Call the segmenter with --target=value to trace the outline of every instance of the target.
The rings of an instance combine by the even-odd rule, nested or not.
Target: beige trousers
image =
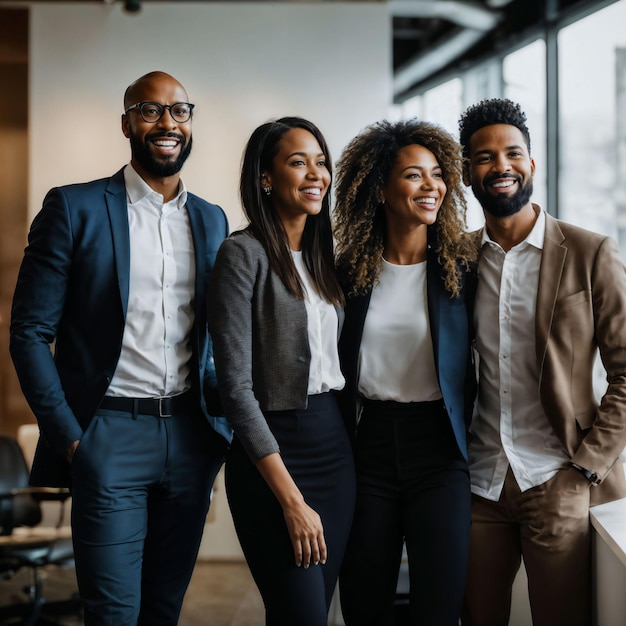
[[[591,626],[591,551],[589,511],[590,483],[575,469],[564,469],[545,483],[522,493],[509,467],[500,500],[495,502],[473,495],[472,500],[472,520],[468,577],[462,620],[463,626],[507,626],[510,614],[512,585],[523,558],[528,577],[529,597],[534,626]]]

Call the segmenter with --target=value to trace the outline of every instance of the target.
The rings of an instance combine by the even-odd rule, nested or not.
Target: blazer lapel
[[[536,355],[539,374],[541,379],[543,363],[545,357],[557,296],[567,252],[567,247],[562,245],[564,237],[556,219],[546,213],[546,226],[543,251],[539,275],[539,282],[536,303],[535,330],[536,336]]]
[[[347,384],[354,387],[356,391],[358,370],[358,358],[365,320],[371,297],[371,290],[365,294],[350,298],[346,301],[344,321],[339,341],[339,349],[342,362],[342,366]]]
[[[186,204],[193,241],[196,272],[195,285],[195,298],[196,306],[204,306],[204,300],[202,296],[204,292],[206,266],[207,248],[206,226],[203,213],[195,203],[193,197],[188,195]]]
[[[206,274],[208,270],[207,263],[207,225],[204,217],[204,213],[195,202],[192,196],[188,193],[186,205],[194,248],[195,271],[195,289],[193,297],[195,317],[195,322],[192,333],[192,339],[194,351],[199,361],[201,381],[203,376],[204,366],[204,359],[203,352],[206,348],[206,344],[202,348],[202,342],[206,340],[205,330],[200,330],[206,328],[206,287],[208,280]]]
[[[110,220],[116,268],[124,316],[125,318],[128,305],[130,270],[130,240],[128,222],[127,201],[123,173],[123,168],[111,178],[106,190],[105,200]]]
[[[440,268],[433,248],[429,247],[427,258],[427,300],[432,344],[435,364],[438,378],[440,369],[439,356],[440,352],[439,348],[440,344],[440,323],[441,319],[440,310],[440,300],[444,292],[440,272]]]

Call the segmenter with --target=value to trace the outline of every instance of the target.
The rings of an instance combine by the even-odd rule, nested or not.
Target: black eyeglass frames
[[[124,110],[126,114],[133,109],[138,109],[143,120],[148,123],[156,123],[161,119],[166,109],[169,109],[170,114],[176,123],[184,123],[190,120],[195,105],[183,102],[166,105],[154,102],[140,102],[130,106]]]

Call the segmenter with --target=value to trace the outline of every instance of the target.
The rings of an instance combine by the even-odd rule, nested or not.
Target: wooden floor
[[[262,601],[245,563],[231,563],[199,562],[196,567],[185,600],[178,626],[263,626],[265,622]],[[75,575],[73,569],[52,568],[44,573],[44,587],[46,598],[50,600],[63,599],[70,596],[76,589]],[[18,573],[12,581],[0,580],[0,607],[21,600],[22,588],[30,582],[25,573]],[[69,616],[60,621],[65,626],[79,626],[84,622],[76,616]]]
[[[245,563],[224,563],[206,562],[197,564],[183,606],[179,626],[240,626],[263,626],[265,622],[262,600]]]

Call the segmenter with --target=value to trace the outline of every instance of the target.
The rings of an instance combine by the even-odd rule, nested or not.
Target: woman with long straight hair
[[[332,170],[327,144],[317,127],[302,118],[290,117],[260,125],[250,137],[243,158],[240,185],[241,200],[250,225],[226,239],[219,251],[212,275],[208,306],[218,383],[224,411],[234,430],[234,441],[226,462],[226,490],[235,526],[247,562],[265,603],[267,626],[325,626],[353,515],[355,492],[354,468],[349,439],[334,396],[345,384],[339,366],[337,343],[343,294],[334,271],[329,194]]]

